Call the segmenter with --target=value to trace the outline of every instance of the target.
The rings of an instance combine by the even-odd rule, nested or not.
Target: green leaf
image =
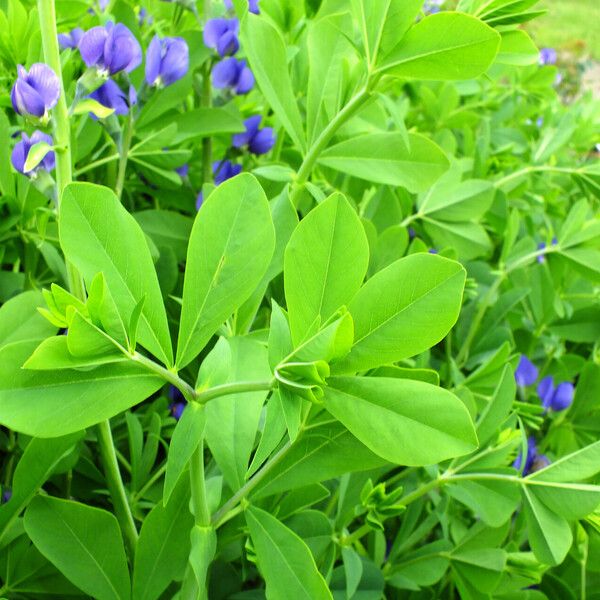
[[[206,200],[196,218],[190,238],[183,293],[183,303],[177,353],[177,366],[183,367],[193,360],[204,347],[218,328],[251,294],[260,282],[269,265],[275,246],[275,235],[268,202],[260,185],[252,175],[243,174],[221,184]]]
[[[138,335],[139,343],[170,367],[173,357],[169,330],[161,292],[149,249],[143,232],[135,220],[121,204],[115,194],[109,188],[85,183],[74,183],[65,188],[61,204],[60,219],[60,240],[66,256],[82,274],[89,286],[96,274],[102,272],[124,323],[128,323],[132,312],[142,297],[146,297],[140,321]]]
[[[536,64],[539,59],[539,51],[535,44],[526,31],[520,29],[511,31],[502,32],[500,48],[495,62],[506,65],[521,66]]]
[[[159,247],[168,247],[173,250],[178,261],[182,262],[185,260],[188,243],[193,223],[192,219],[188,217],[175,212],[164,210],[147,210],[132,214],[143,230],[154,242]]]
[[[306,142],[300,114],[288,69],[286,49],[283,38],[278,30],[265,18],[252,14],[248,14],[241,24],[241,43],[247,56],[253,73],[262,92],[273,111],[295,144],[303,153],[306,149]]]
[[[258,560],[259,568],[266,582],[266,600],[274,600],[287,597],[296,599],[317,600],[333,599],[332,595],[322,575],[318,570],[310,550],[298,536],[270,514],[255,507],[250,507],[244,512]]]
[[[295,230],[286,248],[284,262],[284,274],[285,292],[293,341],[297,346],[314,327],[318,328],[342,306],[348,303],[358,290],[366,274],[369,258],[368,242],[362,225],[354,210],[341,194],[334,194],[307,215]]]
[[[115,111],[114,109],[103,105],[97,101],[91,98],[87,98],[77,102],[72,113],[78,115],[90,112],[100,119],[104,119],[112,115]]]
[[[425,191],[448,169],[449,161],[440,147],[424,136],[412,133],[408,135],[409,145],[407,145],[403,133],[372,133],[351,138],[327,148],[319,157],[319,163],[352,176],[372,182],[403,187],[413,193]]]
[[[528,486],[523,486],[524,509],[527,525],[529,542],[536,557],[539,561],[547,565],[556,565],[561,563],[566,556],[573,541],[572,532],[567,520],[553,512],[543,504],[537,496],[536,492]]]
[[[243,485],[248,464],[255,440],[263,405],[268,391],[260,391],[225,395],[210,401],[206,406],[206,426],[205,430],[206,440],[225,479],[232,489],[237,489]],[[227,340],[231,351],[231,364],[226,382],[255,381],[269,380],[272,376],[268,363],[267,350],[262,344],[248,337],[235,337]]]
[[[516,395],[516,384],[513,371],[511,365],[506,365],[499,383],[488,403],[482,412],[477,423],[477,431],[478,437],[482,446],[492,439],[496,437],[509,414]]]
[[[47,143],[42,141],[35,144],[31,147],[28,153],[23,169],[25,172],[29,172],[36,168],[39,164],[50,151],[52,151],[52,146]]]
[[[236,133],[244,131],[244,125],[240,116],[228,108],[210,108],[202,107],[180,113],[173,120],[177,127],[177,132],[170,142],[173,146],[194,139],[228,133]]]
[[[36,309],[44,306],[44,301],[41,293],[33,291],[27,291],[5,302],[0,308],[0,348],[11,343],[32,340],[42,340],[56,333],[57,328],[46,320]]]
[[[6,346],[0,350],[0,423],[16,431],[39,437],[57,437],[78,431],[107,419],[144,400],[164,384],[163,380],[134,364],[114,364],[100,366],[92,370],[81,371],[66,369],[55,371],[33,371],[20,368],[34,349],[37,342],[21,342]]]
[[[0,506],[0,543],[3,536],[40,487],[45,483],[61,460],[72,450],[74,446],[82,437],[82,433],[78,433],[48,440],[35,438],[30,441],[16,467],[12,481],[12,495],[9,501]]]
[[[154,600],[160,597],[171,581],[181,579],[184,574],[190,549],[189,532],[193,525],[194,520],[189,510],[189,482],[183,479],[175,489],[169,501],[164,505],[159,502],[145,518],[136,548],[133,576],[133,598],[139,600]]]
[[[493,29],[478,19],[465,14],[453,12],[443,12],[428,16],[412,27],[388,55],[384,58],[379,66],[380,72],[402,78],[426,80],[462,80],[475,78],[481,75],[490,67],[496,56],[500,43],[500,35]]]
[[[392,463],[411,466],[428,465],[471,452],[477,448],[478,442],[470,416],[462,401],[446,390],[415,380],[388,378],[335,377],[328,380],[329,385],[325,390],[324,404],[326,409],[349,429],[351,433],[375,453]]]
[[[130,583],[126,557],[117,520],[112,514],[106,511],[70,501],[48,497],[38,496],[31,503],[26,511],[24,520],[25,530],[37,548],[47,558],[71,581],[87,594],[99,600],[126,600],[130,598]]]
[[[443,339],[456,321],[460,310],[466,273],[459,263],[438,256],[427,254],[416,254],[398,260],[369,279],[352,300],[348,308],[354,320],[354,345],[347,357],[332,365],[332,372],[337,373],[355,372],[404,359],[424,351]]]
[[[206,409],[197,403],[192,402],[187,404],[174,430],[169,447],[164,486],[164,502],[168,503],[172,493],[185,468],[202,438],[206,419]]]

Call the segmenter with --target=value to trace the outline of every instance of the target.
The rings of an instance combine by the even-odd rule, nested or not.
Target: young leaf
[[[411,466],[422,466],[469,453],[477,448],[478,443],[472,421],[464,404],[453,394],[441,388],[418,381],[405,379],[362,377],[335,377],[328,380],[324,401],[325,408],[349,429],[351,433],[375,453],[392,463]]]
[[[267,269],[274,251],[275,237],[268,201],[260,185],[254,177],[248,174],[243,174],[220,185],[208,198],[197,215],[190,238],[183,293],[183,304],[177,352],[177,366],[183,367],[193,360],[204,347],[218,328],[253,292]]]
[[[296,534],[267,512],[252,506],[245,511],[246,520],[257,556],[260,570],[265,579],[267,600],[289,597],[299,600],[332,600],[333,596],[317,567],[308,546]]]
[[[165,500],[165,505],[158,503],[144,519],[136,549],[133,576],[133,600],[154,600],[160,597],[171,581],[182,579],[190,550],[189,532],[193,525],[193,517],[189,510],[189,482],[183,479],[176,487],[169,501]]]
[[[267,101],[293,141],[303,153],[306,149],[306,142],[300,114],[288,69],[286,49],[281,34],[269,21],[253,14],[248,14],[242,23],[241,32],[241,41],[259,86]]]
[[[372,182],[403,187],[413,193],[425,191],[448,169],[449,162],[445,154],[439,146],[424,136],[412,133],[408,135],[408,146],[402,133],[389,133],[372,133],[351,138],[330,147],[320,154],[319,163],[352,176]]]
[[[91,370],[30,371],[21,368],[36,346],[36,342],[21,342],[6,346],[0,350],[0,423],[16,431],[39,437],[56,437],[79,431],[115,415],[147,398],[164,384],[163,380],[134,364],[115,364],[103,365]]]
[[[0,308],[0,348],[8,344],[21,341],[36,340],[40,341],[56,333],[57,328],[40,315],[37,309],[45,305],[41,292],[27,291],[5,302]]]
[[[368,242],[362,224],[346,199],[340,194],[334,194],[312,211],[297,227],[286,249],[284,263],[284,277],[285,291],[293,342],[299,345],[316,322],[317,328],[336,312],[340,307],[348,303],[358,290],[366,274],[369,258]]]
[[[485,72],[490,67],[496,56],[500,43],[500,35],[493,29],[478,19],[465,14],[454,12],[444,12],[428,16],[412,27],[400,41],[381,62],[378,71],[401,78],[427,80],[460,80],[476,78]]]
[[[398,260],[375,275],[363,286],[350,303],[349,309],[354,321],[354,345],[349,354],[337,363],[332,364],[332,372],[337,373],[355,372],[397,361],[417,354],[429,348],[440,341],[456,322],[462,302],[462,296],[466,273],[459,263],[437,256],[426,254],[416,254]]]
[[[123,542],[116,518],[109,512],[74,502],[50,497],[37,496],[30,504],[25,514],[24,523],[26,532],[40,552],[49,560],[71,581],[87,594],[100,600],[128,600],[130,596],[130,581]]]
[[[97,273],[103,272],[106,283],[118,308],[124,323],[128,323],[132,312],[142,297],[146,297],[139,325],[138,337],[139,343],[170,367],[172,363],[172,349],[166,314],[158,281],[144,233],[135,220],[120,203],[115,194],[109,188],[85,183],[74,183],[66,187],[62,199],[60,217],[60,233],[61,245],[67,257],[79,270],[89,286]]]

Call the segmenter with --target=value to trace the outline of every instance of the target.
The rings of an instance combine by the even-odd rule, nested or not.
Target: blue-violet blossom
[[[52,138],[48,135],[38,130],[36,130],[29,138],[26,133],[22,133],[22,139],[14,146],[11,156],[11,161],[14,168],[21,173],[30,176],[35,176],[39,170],[51,171],[55,166],[55,153],[52,151],[48,152],[36,167],[29,171],[25,171],[25,166],[31,147],[40,142],[45,142],[50,145],[54,144]]]
[[[83,60],[88,67],[96,67],[103,76],[113,75],[121,71],[130,72],[140,65],[142,58],[141,46],[130,30],[123,24],[108,23],[105,27],[98,26],[91,29],[84,34],[79,44],[79,49]]]
[[[73,49],[77,48],[85,32],[80,28],[78,27],[73,29],[73,30],[66,34],[58,34],[58,41],[59,45],[63,50],[68,48]]]
[[[255,115],[243,121],[247,131],[233,135],[232,144],[235,148],[240,148],[247,147],[250,152],[257,155],[265,154],[271,150],[275,143],[275,137],[272,127],[259,128],[262,118],[260,115]]]
[[[539,55],[539,65],[552,65],[556,64],[557,60],[557,51],[553,48],[541,48]]]
[[[550,463],[549,459],[544,455],[538,453],[537,446],[534,437],[530,436],[527,441],[527,452],[524,465],[523,464],[523,456],[521,452],[519,454],[513,463],[513,467],[519,471],[522,467],[523,475],[527,475],[531,473],[539,470],[549,465]]]
[[[89,95],[89,97],[95,100],[105,107],[113,109],[116,115],[123,115],[128,114],[130,102],[128,102],[128,97],[125,93],[114,81],[109,79],[101,86]]]
[[[212,73],[212,79],[214,87],[219,89],[228,88],[232,88],[236,94],[241,95],[246,94],[252,90],[255,80],[252,72],[246,64],[246,60],[241,60],[231,57],[223,60],[214,66]]]
[[[239,21],[236,19],[229,19],[220,18],[208,20],[203,32],[203,37],[205,45],[210,48],[216,50],[221,57],[233,55],[239,50],[239,42],[238,38],[239,28]]]
[[[148,47],[146,58],[145,74],[147,85],[161,87],[168,86],[172,84],[185,76],[189,68],[189,51],[187,42],[182,37],[167,37],[162,39],[155,35]]]
[[[256,14],[259,14],[260,12],[258,4],[259,4],[259,0],[248,0],[248,8],[249,12]],[[233,5],[232,0],[224,0],[224,4],[225,6],[228,10],[232,10],[233,9]]]
[[[56,105],[60,94],[60,86],[58,78],[54,71],[47,65],[43,63],[34,63],[28,73],[22,65],[17,66],[18,77],[11,91],[11,100],[14,110],[19,114],[26,117],[35,118],[47,121],[48,117],[48,111]]]
[[[551,409],[558,412],[566,409],[572,404],[574,395],[574,387],[572,383],[568,382],[561,382],[555,388],[553,376],[547,376],[542,379],[538,385],[537,390],[539,396],[542,401],[542,405],[546,410]]]
[[[516,382],[519,386],[524,387],[531,385],[537,380],[538,374],[538,369],[525,355],[521,355],[515,374],[515,378]]]

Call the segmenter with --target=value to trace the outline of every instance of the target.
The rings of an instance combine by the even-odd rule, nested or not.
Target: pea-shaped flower
[[[36,167],[31,170],[25,170],[25,165],[31,149],[34,145],[40,142],[45,142],[50,145],[54,144],[52,138],[48,135],[38,130],[36,130],[29,138],[26,133],[22,133],[22,139],[14,146],[11,156],[11,161],[14,168],[21,173],[31,177],[36,175],[39,170],[51,171],[55,166],[55,153],[52,151],[48,152]]]
[[[105,107],[113,109],[116,115],[126,115],[129,111],[129,104],[127,96],[123,90],[112,80],[109,79],[101,86],[89,95],[89,97],[95,100]]]
[[[145,72],[146,82],[151,86],[161,87],[170,85],[185,76],[189,68],[189,51],[187,43],[183,38],[177,37],[167,37],[162,39],[155,35],[147,49]]]
[[[542,401],[542,405],[546,410],[551,409],[558,412],[566,409],[572,404],[574,395],[574,387],[572,383],[568,382],[561,382],[555,388],[553,376],[547,376],[542,379],[538,385],[537,390],[539,396]]]
[[[248,0],[248,8],[249,12],[256,14],[259,14],[259,0]],[[224,0],[225,7],[229,10],[233,10],[233,5],[232,0]]]
[[[237,148],[247,147],[250,152],[257,155],[265,154],[271,150],[275,143],[275,136],[272,128],[268,127],[261,129],[259,128],[262,118],[259,114],[246,119],[244,123],[246,130],[242,133],[233,135],[232,145]]]
[[[253,88],[255,80],[252,72],[246,64],[246,60],[238,60],[232,57],[223,60],[214,67],[212,73],[212,79],[214,87],[220,89],[227,88],[231,88],[236,94],[241,95],[249,93]]]
[[[70,32],[66,34],[58,34],[58,43],[62,49],[68,49],[66,48],[74,49],[78,47],[80,42],[82,38],[85,33],[83,29],[77,27]]]
[[[42,63],[34,63],[28,73],[22,65],[17,66],[18,77],[11,91],[11,99],[14,110],[19,114],[26,117],[39,119],[47,122],[49,110],[56,105],[60,94],[60,86],[58,78],[54,71],[47,65]]]
[[[538,369],[525,355],[521,355],[515,374],[516,383],[521,387],[525,387],[533,384],[537,380],[538,374]]]
[[[523,475],[527,475],[546,467],[551,463],[545,455],[538,453],[537,445],[534,437],[530,436],[527,440],[527,451],[524,462],[522,452],[518,455],[513,464],[513,467],[523,471]]]
[[[79,49],[83,60],[88,67],[96,67],[103,76],[113,75],[121,71],[130,72],[141,64],[142,52],[139,42],[125,25],[109,23],[105,27],[98,26],[91,29],[84,34],[79,44]]]
[[[228,56],[235,54],[239,48],[238,31],[239,33],[239,21],[236,19],[229,19],[220,18],[207,21],[203,34],[204,43],[208,47],[216,50],[221,57]]]
[[[555,49],[546,47],[541,49],[539,55],[539,64],[544,66],[545,65],[552,65],[556,64],[557,60],[557,53]]]

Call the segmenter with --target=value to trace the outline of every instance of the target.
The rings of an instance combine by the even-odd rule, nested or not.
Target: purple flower
[[[536,443],[534,437],[530,436],[527,441],[527,452],[524,466],[523,463],[523,456],[521,452],[519,454],[513,463],[513,467],[518,470],[522,469],[523,475],[527,475],[531,473],[539,470],[549,465],[550,463],[549,459],[544,455],[538,453]]]
[[[180,175],[180,177],[187,177],[189,170],[189,166],[187,163],[175,169],[176,173]]]
[[[203,191],[200,191],[197,196],[195,205],[197,211],[200,210],[201,207],[204,201]]]
[[[141,27],[147,24],[148,26],[152,25],[153,21],[153,17],[149,15],[147,11],[144,7],[141,7],[138,14],[138,26]]]
[[[246,60],[241,60],[231,57],[223,60],[214,66],[212,73],[212,79],[214,87],[219,89],[228,88],[232,88],[236,94],[241,95],[246,94],[251,91],[254,85],[254,77],[252,72],[246,64]]]
[[[19,114],[26,117],[34,117],[44,120],[48,118],[47,112],[56,105],[60,94],[60,85],[57,75],[49,66],[43,63],[34,63],[28,73],[22,65],[17,66],[18,77],[11,91],[11,99],[14,110]]]
[[[410,240],[414,239],[416,236],[416,232],[413,227],[409,227],[408,230],[408,235]]]
[[[427,251],[431,254],[439,254],[439,252],[438,250],[434,248],[431,248]]]
[[[186,402],[180,390],[175,387],[171,385],[168,391],[168,396],[171,401],[169,405],[169,409],[171,414],[176,420],[180,419],[184,410],[186,406]]]
[[[36,129],[30,138],[23,132],[21,141],[17,143],[13,149],[11,156],[11,161],[14,168],[21,173],[29,176],[33,176],[40,170],[51,171],[55,166],[55,153],[52,151],[48,152],[36,167],[29,171],[25,171],[25,166],[31,147],[40,142],[45,142],[52,146],[53,141],[50,136]]]
[[[445,0],[426,0],[423,6],[423,11],[426,15],[439,13],[441,9],[441,5],[443,4]]]
[[[70,32],[66,34],[58,34],[58,41],[61,49],[65,49],[69,48],[73,49],[77,48],[85,32],[82,28],[77,27]]]
[[[260,12],[258,4],[259,4],[259,0],[250,0],[248,1],[249,9],[248,7],[249,12],[256,14],[259,14]],[[224,0],[224,4],[225,6],[228,10],[232,10],[233,9],[233,5],[232,0]]]
[[[140,65],[142,58],[142,51],[139,43],[128,28],[122,24],[108,23],[105,27],[98,26],[91,29],[84,34],[79,44],[79,49],[83,60],[88,67],[96,67],[103,75],[113,75],[121,71],[130,72]]]
[[[262,118],[259,114],[251,117],[244,122],[246,131],[243,133],[233,135],[233,147],[240,148],[247,146],[250,152],[257,155],[265,154],[271,150],[275,143],[275,136],[272,128],[268,127],[259,129]]]
[[[554,381],[552,376],[547,376],[541,380],[538,386],[537,391],[543,405],[546,410],[560,411],[565,410],[572,404],[574,395],[574,387],[572,383],[568,382],[563,382],[554,388]]]
[[[536,125],[539,129],[540,128],[543,126],[544,122],[544,117],[541,116],[536,119]]]
[[[539,55],[539,65],[552,65],[556,64],[557,60],[557,53],[555,49],[551,48],[541,48]]]
[[[544,242],[540,242],[537,246],[538,250],[544,250],[547,246],[548,245]],[[538,256],[537,255],[537,259],[538,263],[544,263],[546,259],[544,255],[542,254]],[[556,246],[558,243],[557,237],[553,237],[551,243],[552,246]]]
[[[525,355],[521,355],[515,374],[515,380],[519,386],[524,387],[531,385],[535,382],[538,376],[538,369]]]
[[[236,19],[228,19],[220,18],[207,21],[203,34],[204,43],[208,47],[216,50],[221,57],[233,55],[239,50],[239,42],[238,38],[239,28],[239,21]]]
[[[162,39],[155,35],[149,45],[146,55],[146,62],[145,73],[146,81],[150,86],[163,87],[169,86],[185,76],[189,67],[189,51],[187,43],[183,38],[177,37],[167,37]]]
[[[2,489],[2,493],[0,499],[0,504],[4,504],[8,502],[12,497],[12,491],[8,488]]]
[[[129,111],[128,97],[114,81],[109,79],[101,86],[88,96],[95,100],[105,107],[113,109],[116,115],[126,115]]]

